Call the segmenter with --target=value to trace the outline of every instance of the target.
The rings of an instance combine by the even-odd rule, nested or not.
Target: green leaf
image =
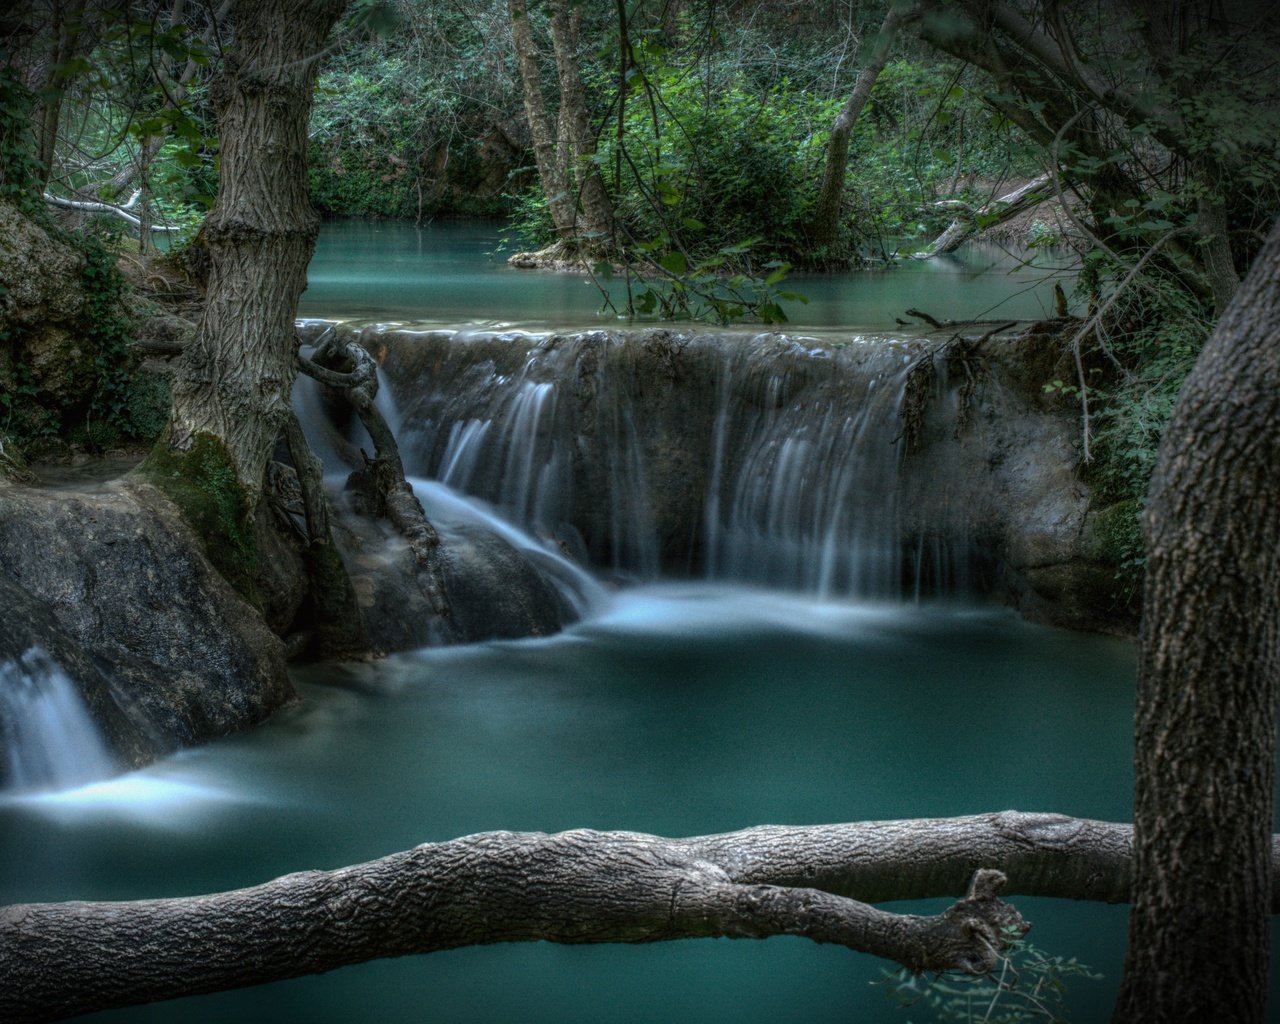
[[[681,252],[676,251],[665,254],[659,261],[659,265],[664,269],[673,274],[678,275],[684,274],[687,268],[687,261],[685,257]]]

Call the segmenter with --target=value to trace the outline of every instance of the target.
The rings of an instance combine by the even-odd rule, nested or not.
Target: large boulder
[[[0,657],[12,659],[36,643],[80,683],[89,705],[125,763],[135,764],[165,750],[232,732],[260,721],[294,698],[280,640],[269,631],[257,610],[244,601],[209,564],[198,541],[166,498],[153,488],[140,482],[116,480],[55,488],[0,485],[0,582],[16,617],[0,639]]]
[[[436,582],[390,525],[361,513],[343,494],[332,494],[335,517],[331,530],[354,591],[359,619],[371,653],[383,653],[444,644],[551,635],[575,618],[573,611],[529,557],[493,532],[469,524],[436,524],[440,540],[436,554],[447,614],[437,614],[429,595]]]

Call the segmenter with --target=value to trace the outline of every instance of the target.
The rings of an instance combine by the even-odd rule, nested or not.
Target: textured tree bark
[[[559,141],[543,95],[536,48],[525,0],[507,0],[515,51],[522,87],[522,95],[531,135],[537,168],[554,226],[563,241],[571,244],[577,236],[577,206],[567,164],[561,157]]]
[[[570,168],[580,204],[580,220],[577,230],[578,241],[588,249],[600,251],[609,247],[613,218],[612,207],[596,164],[589,159],[596,153],[596,138],[591,128],[586,102],[586,92],[579,69],[579,42],[582,8],[569,0],[556,0],[550,25],[556,64],[560,103],[558,131],[566,164]]]
[[[199,434],[220,440],[250,508],[256,507],[268,458],[290,412],[290,392],[294,375],[294,317],[319,224],[307,195],[307,127],[319,57],[331,27],[345,6],[345,0],[282,0],[278,4],[239,0],[234,5],[235,49],[212,86],[221,137],[220,196],[204,227],[211,265],[206,307],[194,338],[176,367],[168,444],[178,452],[189,449]]]
[[[917,12],[901,0],[891,0],[890,7],[881,26],[867,64],[861,69],[850,96],[837,115],[830,132],[822,182],[812,218],[810,232],[815,246],[830,248],[838,237],[840,207],[846,176],[851,132],[868,100],[875,82],[888,60],[894,40],[902,23]]]
[[[1006,877],[1013,892],[1118,902],[1128,896],[1130,831],[1127,825],[1013,811],[967,817],[802,827],[766,826],[728,834],[676,839],[626,832],[486,833],[418,848],[355,867],[290,875],[253,888],[205,896],[131,902],[16,905],[0,909],[0,1020],[33,1021],[314,973],[370,959],[497,942],[543,940],[565,943],[644,942],[693,937],[799,935],[892,959],[914,970],[988,971],[1003,928],[1026,926],[1015,910],[995,897]],[[892,914],[867,905],[867,901],[957,894],[969,886],[969,895],[938,916]]]
[[[608,249],[612,238],[613,210],[598,170],[590,158],[596,149],[596,139],[590,125],[585,91],[578,65],[579,33],[582,11],[580,4],[569,0],[552,0],[550,23],[558,92],[558,113],[553,120],[543,95],[538,56],[525,0],[507,0],[525,110],[542,188],[563,253],[569,257]]]
[[[1135,803],[1135,892],[1125,973],[1115,1019],[1123,1022],[1169,1021],[1262,1022],[1267,988],[1276,707],[1280,678],[1280,348],[1280,229],[1278,222],[1185,384],[1164,438],[1150,488],[1145,523],[1148,553],[1137,697]]]

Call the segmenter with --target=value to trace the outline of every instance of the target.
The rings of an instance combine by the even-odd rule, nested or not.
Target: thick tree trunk
[[[612,207],[596,165],[590,160],[597,146],[590,124],[585,91],[578,65],[578,48],[581,8],[574,0],[553,0],[550,23],[558,90],[558,114],[553,120],[543,94],[537,50],[525,0],[507,0],[523,98],[541,185],[560,242],[567,256],[606,249],[612,236]]]
[[[898,29],[912,11],[903,0],[891,0],[889,8],[866,64],[859,73],[852,93],[837,115],[830,132],[822,183],[812,218],[810,233],[815,246],[829,249],[836,242],[839,232],[840,208],[846,177],[851,133],[879,75],[887,62]]]
[[[220,196],[203,227],[211,265],[206,306],[195,337],[178,364],[173,383],[173,409],[167,443],[174,452],[189,451],[202,435],[216,440],[245,495],[244,507],[255,509],[269,455],[290,413],[290,392],[294,375],[294,318],[319,224],[307,195],[307,127],[319,57],[331,27],[345,6],[345,0],[283,0],[277,3],[237,0],[233,8],[236,47],[212,86],[221,135]]]
[[[1016,911],[994,897],[1006,877],[1013,892],[1118,902],[1128,896],[1130,829],[1125,825],[1040,814],[1007,812],[959,818],[800,827],[766,826],[728,834],[679,839],[624,832],[488,833],[421,847],[369,863],[335,871],[293,874],[253,888],[206,896],[131,902],[16,905],[0,909],[0,1019],[30,1021],[298,976],[370,959],[497,942],[543,940],[566,943],[645,942],[694,937],[799,935],[892,959],[914,970],[988,971],[1003,927],[1024,927]],[[970,886],[970,896],[934,918],[895,914],[867,906],[867,901],[955,894]]]
[[[1280,227],[1278,223],[1185,384],[1164,438],[1150,489],[1145,523],[1148,550],[1137,701],[1135,803],[1135,892],[1125,973],[1116,1021],[1161,1021],[1262,1022],[1268,978],[1269,912],[1276,700],[1280,690],[1280,346]]]

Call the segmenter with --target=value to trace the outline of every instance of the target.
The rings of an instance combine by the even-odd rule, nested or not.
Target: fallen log
[[[337,871],[307,871],[231,892],[166,899],[14,905],[0,910],[0,1020],[28,1022],[301,976],[367,960],[497,942],[634,943],[717,936],[744,938],[795,935],[894,960],[914,971],[988,972],[1008,938],[1029,926],[998,892],[1115,902],[1127,900],[1132,878],[1130,825],[1010,811],[966,817],[809,826],[763,826],[725,834],[676,839],[636,833],[578,830],[556,834],[492,832],[431,844]],[[922,916],[877,910],[871,902],[966,893],[942,914]]]
[[[1018,188],[954,219],[948,227],[925,249],[911,255],[916,259],[926,259],[952,252],[956,249],[978,229],[980,223],[983,228],[994,226],[1019,214],[1049,197],[1049,193],[1044,191],[1051,181],[1051,176],[1047,173]]]

